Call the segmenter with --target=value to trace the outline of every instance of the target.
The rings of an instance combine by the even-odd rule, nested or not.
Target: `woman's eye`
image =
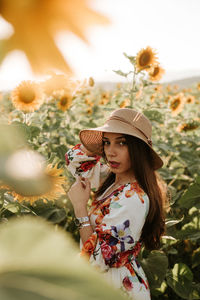
[[[118,144],[122,145],[126,145],[126,142],[124,141],[122,141]]]
[[[109,141],[103,141],[103,145],[108,145],[109,143]]]

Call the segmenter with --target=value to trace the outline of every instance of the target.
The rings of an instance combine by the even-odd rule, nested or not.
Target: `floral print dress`
[[[121,186],[109,195],[105,197],[106,192],[93,202],[89,212],[90,221],[94,231],[87,241],[81,247],[81,254],[86,255],[92,265],[105,274],[107,280],[114,284],[118,288],[123,290],[131,299],[138,300],[150,300],[150,292],[147,280],[143,270],[137,261],[137,256],[141,248],[140,236],[149,208],[149,201],[148,197],[140,187],[136,181]],[[100,156],[87,156],[80,148],[80,143],[67,152],[65,156],[68,169],[74,177],[81,176],[88,178],[90,180],[92,188],[97,189],[100,183],[100,177],[108,173],[109,169],[106,165],[100,164]]]

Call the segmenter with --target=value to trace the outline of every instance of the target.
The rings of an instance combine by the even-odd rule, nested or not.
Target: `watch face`
[[[79,220],[77,219],[76,218],[74,222],[76,226],[80,226],[81,224]]]

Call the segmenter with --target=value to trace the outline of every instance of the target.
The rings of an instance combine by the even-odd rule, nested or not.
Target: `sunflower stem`
[[[24,113],[24,123],[27,124],[27,115],[28,114]]]
[[[133,102],[134,98],[133,94],[136,90],[136,83],[135,85],[136,79],[135,81],[136,74],[135,67],[134,69],[132,83],[131,91],[130,98],[130,104],[132,108],[133,106]]]

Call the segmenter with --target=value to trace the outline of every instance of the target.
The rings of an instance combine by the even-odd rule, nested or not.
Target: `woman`
[[[106,274],[106,278],[113,282],[115,286],[123,290],[133,300],[150,300],[150,293],[148,284],[145,274],[136,259],[143,243],[147,249],[159,249],[160,238],[164,231],[163,194],[159,185],[155,171],[163,165],[161,158],[152,148],[151,135],[151,123],[144,115],[132,109],[124,108],[115,110],[110,117],[102,127],[82,130],[79,135],[82,145],[78,145],[67,152],[66,157],[68,168],[77,179],[68,194],[73,205],[76,217],[79,224],[82,247],[82,254],[86,254],[93,265]],[[89,212],[87,210],[87,205],[92,187],[97,189]],[[105,158],[107,165],[100,164],[101,155]]]

